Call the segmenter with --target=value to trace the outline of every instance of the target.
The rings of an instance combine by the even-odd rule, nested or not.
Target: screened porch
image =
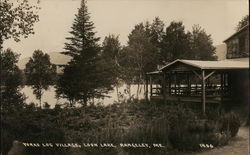
[[[248,80],[246,77],[248,78],[248,61],[244,59],[238,60],[209,61],[183,60],[177,60],[163,67],[157,71],[153,72],[147,73],[146,78],[146,100],[163,99],[161,100],[170,101],[188,102],[197,103],[202,103],[202,110],[205,114],[205,105],[211,103],[220,104],[227,101],[231,100],[236,94],[237,89],[245,89],[244,86]],[[245,77],[245,80],[241,79],[239,77]]]

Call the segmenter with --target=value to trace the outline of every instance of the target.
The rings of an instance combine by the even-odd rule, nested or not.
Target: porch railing
[[[174,86],[174,85],[170,87],[165,87],[164,92],[163,91],[162,87],[152,87],[150,93],[151,96],[160,96],[164,93],[168,95],[186,96],[200,96],[202,93],[202,89],[201,85],[193,85],[189,87],[186,85],[177,86],[179,85]],[[230,94],[228,86],[213,85],[211,86],[206,86],[206,95],[209,96],[221,96],[221,95],[225,96],[230,95]]]

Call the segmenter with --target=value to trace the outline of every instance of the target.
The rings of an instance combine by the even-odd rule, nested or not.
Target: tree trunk
[[[118,86],[116,84],[115,88],[116,86],[117,99],[118,103],[120,101],[119,90],[118,91]]]
[[[40,89],[38,93],[39,97],[38,96],[39,100],[40,107],[42,110],[42,90]]]
[[[70,99],[69,101],[69,105],[72,109],[73,105],[73,99]]]
[[[41,98],[41,96],[39,100],[41,110],[42,108],[41,101],[42,103]]]
[[[87,106],[87,97],[83,97],[83,100],[84,106]]]
[[[3,43],[3,39],[1,35],[0,37],[0,50],[2,53],[1,49],[2,51],[3,45],[2,47]]]
[[[131,98],[131,84],[129,84],[127,85],[127,89],[129,96],[130,100]]]
[[[137,91],[136,98],[139,99],[139,95],[140,83],[138,83],[137,87]]]

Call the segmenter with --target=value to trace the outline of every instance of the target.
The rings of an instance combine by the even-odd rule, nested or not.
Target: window
[[[241,36],[239,38],[239,55],[241,55],[245,53],[245,37],[246,39],[245,35]]]

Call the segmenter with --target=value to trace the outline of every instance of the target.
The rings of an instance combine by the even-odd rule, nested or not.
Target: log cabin
[[[198,103],[202,104],[202,111],[204,115],[206,112],[206,104],[213,104],[238,103],[249,103],[249,24],[244,27],[224,41],[227,46],[226,55],[227,59],[218,61],[211,61],[189,60],[178,59],[162,67],[157,71],[146,73],[146,101],[158,99],[166,101],[172,101],[185,102]]]

